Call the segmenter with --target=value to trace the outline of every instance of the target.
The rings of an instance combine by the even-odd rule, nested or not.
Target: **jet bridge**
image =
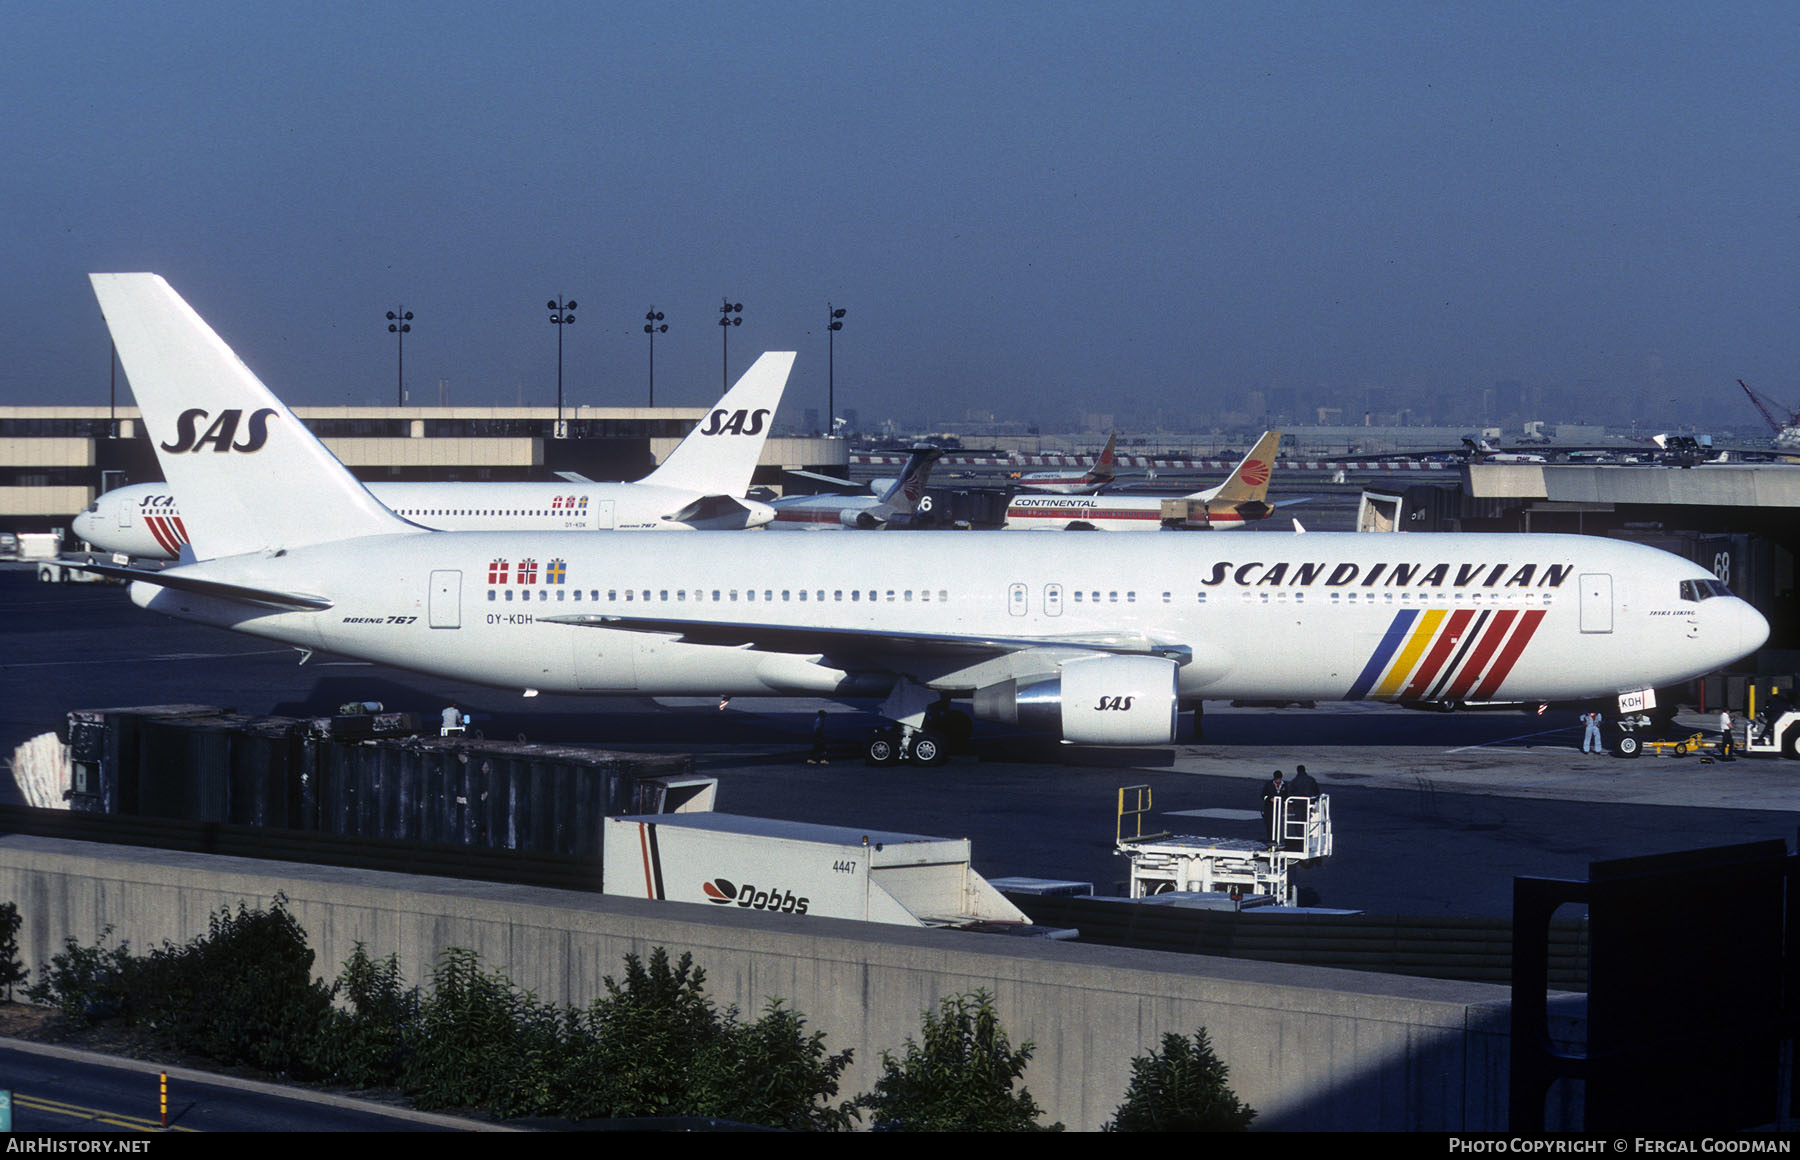
[[[1235,905],[1295,905],[1297,892],[1289,874],[1293,867],[1330,856],[1333,847],[1329,795],[1277,798],[1268,840],[1140,832],[1143,819],[1152,806],[1149,786],[1121,788],[1116,833],[1116,852],[1130,860],[1129,898],[1140,899],[1173,892],[1223,894]],[[1128,818],[1136,833],[1124,835]]]

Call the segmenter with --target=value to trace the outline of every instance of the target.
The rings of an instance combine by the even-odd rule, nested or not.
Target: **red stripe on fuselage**
[[[145,524],[159,547],[165,552],[171,555],[178,555],[178,549],[172,542],[172,532],[165,527],[164,517],[156,516],[145,516]]]
[[[1462,632],[1473,615],[1472,610],[1462,609],[1452,613],[1447,624],[1441,631],[1409,684],[1401,695],[1400,700],[1417,700],[1421,698],[1440,668],[1458,643]]]
[[[1519,623],[1509,638],[1504,649],[1471,699],[1479,701],[1491,699],[1528,643],[1545,614],[1543,609],[1526,610],[1520,618]]]
[[[1467,691],[1479,680],[1488,661],[1505,639],[1512,624],[1518,615],[1517,610],[1506,609],[1497,611],[1493,622],[1483,634],[1474,653],[1468,660],[1455,680],[1444,692],[1444,700],[1461,700]]]

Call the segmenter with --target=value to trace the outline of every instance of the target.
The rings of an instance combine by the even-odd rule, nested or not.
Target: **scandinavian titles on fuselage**
[[[1216,587],[1229,582],[1241,587],[1338,587],[1429,588],[1561,588],[1574,566],[1568,564],[1500,563],[1426,564],[1415,562],[1376,562],[1365,566],[1354,562],[1244,562],[1218,561],[1198,581],[1203,586]]]

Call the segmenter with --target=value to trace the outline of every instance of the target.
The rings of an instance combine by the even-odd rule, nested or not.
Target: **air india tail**
[[[147,273],[96,273],[90,278],[165,477],[178,499],[196,558],[202,559],[292,548],[365,536],[424,531],[383,507],[291,413],[162,277]]]

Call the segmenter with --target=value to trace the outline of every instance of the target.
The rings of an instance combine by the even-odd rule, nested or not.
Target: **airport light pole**
[[[645,317],[644,331],[649,337],[649,394],[648,405],[654,408],[654,338],[657,333],[667,333],[668,325],[663,322],[664,314],[655,310],[653,304]]]
[[[728,336],[732,326],[741,325],[742,303],[732,303],[729,298],[724,298],[719,323],[722,329],[722,393],[729,389],[728,368]]]
[[[846,313],[844,308],[834,308],[828,300],[828,393],[827,428],[825,433],[828,437],[834,433],[835,413],[834,388],[834,341],[835,333],[843,328],[843,319]]]
[[[563,410],[563,327],[575,323],[576,317],[573,311],[578,307],[574,300],[566,300],[559,298],[548,300],[547,307],[551,312],[548,320],[557,327],[557,412],[554,437],[559,439],[564,437]]]
[[[400,306],[394,311],[387,312],[386,317],[389,323],[387,330],[397,336],[398,355],[397,366],[397,406],[404,406],[403,364],[404,360],[404,335],[412,330],[410,323],[414,315]]]

